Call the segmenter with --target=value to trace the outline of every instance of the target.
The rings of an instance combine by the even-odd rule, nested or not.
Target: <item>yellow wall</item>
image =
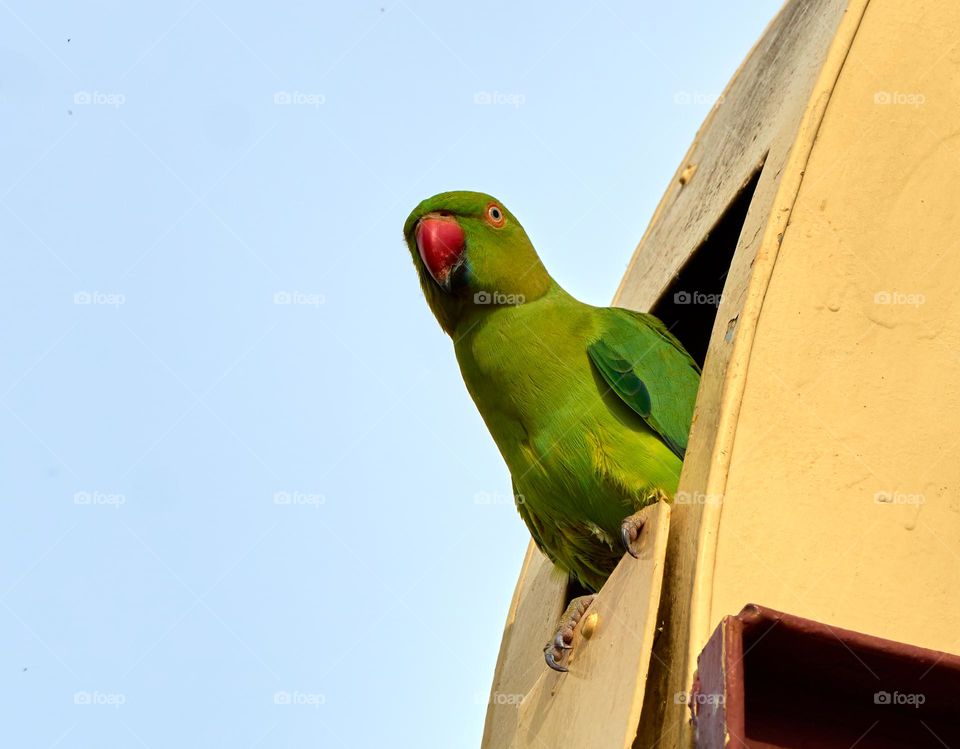
[[[752,349],[719,520],[709,619],[714,623],[750,601],[852,629],[941,650],[960,652],[960,181],[960,5],[952,0],[900,3],[875,0],[868,5],[819,130],[763,302]]]

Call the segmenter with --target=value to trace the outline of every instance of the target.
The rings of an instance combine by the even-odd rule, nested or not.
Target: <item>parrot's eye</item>
[[[487,209],[487,218],[490,224],[497,228],[501,228],[505,223],[505,217],[501,208],[495,204],[490,204]]]

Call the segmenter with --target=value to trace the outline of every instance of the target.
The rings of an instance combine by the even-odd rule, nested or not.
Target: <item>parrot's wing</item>
[[[678,341],[656,317],[619,308],[603,309],[605,317],[602,335],[586,347],[589,357],[613,392],[651,427],[680,459],[684,457],[699,382],[700,368]]]

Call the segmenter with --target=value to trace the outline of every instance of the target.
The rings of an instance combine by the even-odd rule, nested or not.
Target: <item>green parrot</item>
[[[405,221],[404,233],[426,300],[443,330],[451,337],[463,379],[511,473],[516,506],[538,548],[560,569],[590,591],[598,591],[626,551],[631,552],[642,523],[635,514],[660,498],[671,498],[677,488],[700,379],[700,368],[663,323],[653,316],[621,308],[588,306],[569,295],[548,273],[521,224],[497,199],[483,193],[461,191],[440,193],[421,202]],[[576,625],[592,597],[576,598],[564,616],[555,638],[544,648],[548,665],[560,671]]]

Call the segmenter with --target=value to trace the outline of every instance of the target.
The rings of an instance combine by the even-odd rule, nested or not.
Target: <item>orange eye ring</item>
[[[494,228],[501,228],[505,225],[506,219],[505,213],[501,207],[495,203],[488,204],[486,211],[486,219]]]

